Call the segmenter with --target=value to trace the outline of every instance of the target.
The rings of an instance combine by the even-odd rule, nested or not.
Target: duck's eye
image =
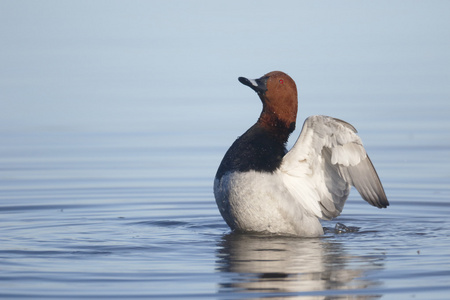
[[[281,84],[285,83],[284,82],[283,79],[280,79],[279,82]]]

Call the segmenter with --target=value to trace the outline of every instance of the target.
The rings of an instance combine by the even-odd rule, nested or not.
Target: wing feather
[[[288,189],[298,203],[309,213],[325,219],[330,219],[340,215],[350,191],[350,184],[356,187],[362,198],[372,205],[381,208],[389,205],[382,185],[373,165],[364,148],[355,128],[350,124],[344,121],[325,116],[310,116],[305,122],[299,137],[293,148],[284,156],[280,170]]]

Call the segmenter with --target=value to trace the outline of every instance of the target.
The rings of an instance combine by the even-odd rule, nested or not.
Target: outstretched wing
[[[281,165],[280,171],[287,188],[293,196],[296,202],[301,205],[303,209],[323,219],[332,219],[340,214],[350,191],[350,184],[356,187],[362,198],[372,205],[382,209],[389,205],[382,185],[370,159],[365,150],[355,128],[351,125],[341,120],[325,116],[311,116],[305,122],[299,137],[292,149],[284,157]]]

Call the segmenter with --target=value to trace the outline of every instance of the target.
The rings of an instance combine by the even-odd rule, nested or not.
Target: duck
[[[286,146],[290,134],[295,130],[298,106],[297,88],[293,79],[282,71],[272,71],[257,79],[238,78],[239,82],[255,91],[262,102],[262,111],[256,123],[237,139],[226,152],[219,166],[214,179],[214,196],[221,215],[232,231],[307,237],[317,237],[323,235],[324,231],[320,220],[330,220],[340,215],[351,190],[351,186],[355,187],[361,197],[371,205],[380,208],[386,208],[389,204],[383,186],[373,165],[354,126],[340,119],[322,115],[312,115],[305,120],[297,141],[288,152]]]

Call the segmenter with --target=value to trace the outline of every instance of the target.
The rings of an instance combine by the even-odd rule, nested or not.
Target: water
[[[262,1],[257,8],[251,3],[158,2],[97,2],[82,6],[79,1],[1,2],[0,132],[0,299],[258,299],[447,299],[450,292],[450,109],[449,71],[448,2],[395,2],[323,4],[294,1],[285,6]],[[381,210],[371,207],[353,190],[340,218],[324,223],[326,234],[318,239],[231,234],[216,207],[212,191],[213,176],[228,146],[255,121],[261,108],[254,92],[238,83],[237,76],[257,77],[276,68],[287,72],[298,82],[300,97],[298,127],[309,114],[327,114],[351,122],[358,130],[385,187],[391,207]],[[352,229],[341,233],[333,231],[338,222]],[[291,137],[290,146],[299,134],[300,127]]]
[[[224,149],[205,142],[197,146],[173,146],[168,140],[214,140],[198,134],[191,136],[159,136],[141,133],[45,133],[2,135],[1,162],[2,167],[0,252],[1,262],[0,297],[5,298],[145,298],[222,299],[302,297],[308,298],[406,299],[411,298],[444,299],[450,289],[450,222],[448,218],[450,211],[448,177],[440,179],[441,174],[447,174],[450,161],[450,145],[418,148],[381,146],[370,150],[380,171],[391,205],[387,210],[380,210],[369,206],[353,191],[341,217],[323,225],[332,230],[337,221],[349,226],[359,227],[359,231],[338,234],[330,230],[324,237],[310,239],[233,234],[228,229],[219,214],[213,198],[211,183],[216,168]]]

